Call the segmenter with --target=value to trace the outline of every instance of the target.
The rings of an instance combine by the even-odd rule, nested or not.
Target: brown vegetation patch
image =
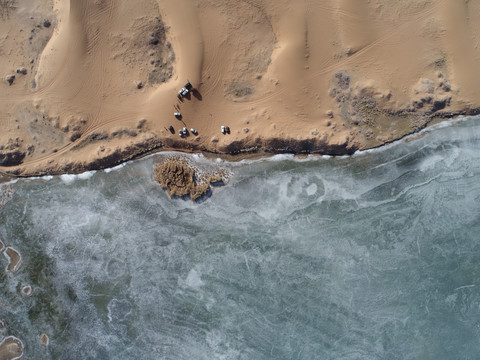
[[[412,89],[414,96],[412,101],[402,106],[397,106],[391,90],[387,89],[381,89],[371,80],[352,82],[350,75],[345,72],[337,72],[332,82],[334,87],[330,89],[330,96],[336,99],[338,108],[345,125],[362,143],[362,149],[378,146],[395,140],[425,127],[433,118],[450,106],[452,100],[451,87],[448,80],[440,72],[436,81],[425,78],[419,79]]]
[[[167,39],[168,28],[163,22],[160,16],[146,16],[136,19],[129,27],[129,31],[124,33],[113,36],[114,51],[114,59],[120,58],[124,64],[133,69],[148,70],[148,75],[138,73],[139,78],[151,85],[166,82],[172,77],[174,71],[173,64],[175,60],[175,55],[171,44]],[[139,88],[143,88],[143,82],[137,85]]]
[[[155,169],[154,174],[154,178],[162,188],[167,190],[167,192],[171,197],[176,196],[182,197],[185,196],[189,196],[192,200],[196,200],[208,194],[211,191],[210,184],[215,183],[223,183],[223,178],[221,172],[215,173],[215,172],[202,174],[185,160],[180,158],[168,158],[158,165]]]

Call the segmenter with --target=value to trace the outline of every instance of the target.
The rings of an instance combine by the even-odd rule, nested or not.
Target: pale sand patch
[[[7,336],[0,344],[0,360],[11,360],[20,359],[23,355],[23,345],[21,341],[17,338],[13,336]]]
[[[28,0],[2,10],[0,24],[0,121],[0,171],[16,175],[85,171],[114,165],[132,157],[162,149],[238,154],[253,152],[282,152],[343,154],[378,146],[419,130],[435,120],[460,114],[476,114],[480,108],[480,50],[477,45],[480,34],[480,23],[472,20],[480,11],[480,1],[379,0],[372,2],[349,0],[302,1],[278,0],[250,0],[227,2],[219,0],[140,0],[133,2],[87,0],[79,1]],[[178,100],[177,92],[189,79],[198,91]],[[179,137],[178,130],[184,127],[197,129],[198,136]],[[222,135],[220,126],[230,126],[231,134]],[[182,112],[181,121],[174,117],[173,112]]]
[[[31,286],[29,285],[27,285],[23,287],[22,286],[21,293],[26,296],[31,296],[33,292],[33,290]]]

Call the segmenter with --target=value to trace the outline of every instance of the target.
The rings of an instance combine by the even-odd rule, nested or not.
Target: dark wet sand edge
[[[56,165],[39,170],[28,171],[20,165],[12,168],[7,173],[0,171],[0,183],[4,183],[16,178],[25,178],[35,176],[70,174],[76,174],[93,170],[101,170],[119,165],[127,161],[141,158],[151,154],[163,151],[176,151],[188,154],[201,153],[210,158],[219,158],[233,162],[266,158],[278,154],[292,154],[296,156],[309,155],[323,155],[336,156],[351,155],[360,149],[355,146],[328,144],[318,139],[313,138],[301,140],[277,138],[263,139],[259,138],[253,141],[237,141],[225,146],[217,151],[211,151],[202,146],[193,143],[171,138],[159,138],[148,141],[143,144],[137,144],[113,153],[108,157],[96,159],[88,163],[68,163],[61,167]],[[437,112],[433,114],[425,121],[425,125],[398,138],[386,141],[378,146],[362,149],[365,150],[379,148],[391,143],[401,140],[430,126],[449,119],[454,119],[460,116],[474,116],[480,114],[480,107],[453,112]]]

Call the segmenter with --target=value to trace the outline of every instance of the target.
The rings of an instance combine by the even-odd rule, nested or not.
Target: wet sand
[[[4,130],[0,135],[0,173],[19,176],[82,171],[108,167],[147,153],[171,149],[242,157],[254,153],[293,153],[350,154],[358,150],[376,147],[420,130],[434,121],[479,112],[480,84],[477,69],[480,64],[480,51],[476,45],[480,32],[480,26],[471,20],[480,10],[480,3],[472,1],[459,3],[453,0],[384,0],[368,3],[351,0],[303,1],[253,0],[237,2],[214,0],[143,0],[127,2],[85,0],[73,1],[27,0],[10,7],[6,2],[0,9],[0,42],[5,56],[0,57],[0,124]],[[197,89],[177,98],[177,93],[188,81]],[[221,133],[221,126],[230,126],[230,133]],[[180,137],[178,132],[185,127],[188,135]],[[182,113],[177,120],[173,112]]]

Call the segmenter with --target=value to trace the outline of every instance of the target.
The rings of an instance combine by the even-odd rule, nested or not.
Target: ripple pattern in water
[[[129,164],[115,171],[94,173],[76,180],[59,178],[16,182],[13,198],[0,209],[0,231],[8,244],[22,254],[23,266],[15,275],[1,271],[0,318],[25,345],[25,358],[44,359],[477,359],[480,352],[480,169],[480,118],[472,118],[436,129],[415,140],[349,157],[298,161],[288,157],[226,165],[234,172],[227,186],[216,188],[212,197],[201,203],[170,199],[151,178],[155,156]],[[32,295],[22,297],[21,288],[32,285]],[[50,341],[45,347],[39,340],[44,332]]]

